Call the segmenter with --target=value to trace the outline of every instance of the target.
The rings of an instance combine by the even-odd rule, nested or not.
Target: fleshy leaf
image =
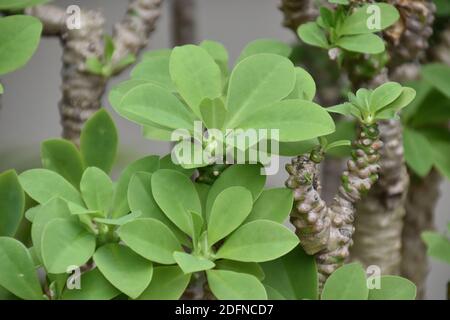
[[[374,288],[369,290],[369,300],[414,300],[416,296],[416,287],[414,283],[404,278],[397,276],[386,275],[380,277],[380,288],[378,289]]]
[[[0,236],[8,236],[13,237],[16,233],[22,220],[25,207],[25,197],[24,192],[19,182],[16,172],[13,169],[0,174]]]
[[[276,54],[288,58],[292,52],[292,48],[288,45],[278,40],[272,39],[259,39],[248,43],[242,51],[237,61],[240,61],[252,55],[264,53]]]
[[[253,208],[246,221],[247,222],[260,219],[270,220],[275,222],[282,223],[287,219],[291,211],[293,203],[293,194],[292,190],[285,188],[276,188],[272,189],[264,190],[260,196],[256,201],[253,206]]]
[[[195,256],[184,252],[174,252],[173,257],[176,262],[186,275],[187,274],[207,270],[214,268],[215,266],[214,262],[211,261],[202,257]]]
[[[153,278],[150,284],[147,288],[137,300],[176,300],[180,298],[188,285],[192,274],[184,274],[181,269],[177,266],[160,266],[155,268],[154,267]]]
[[[369,293],[366,281],[366,275],[364,270],[359,263],[350,263],[352,264],[347,264],[339,268],[333,273],[330,276],[325,283],[321,296],[322,300],[367,300]]]

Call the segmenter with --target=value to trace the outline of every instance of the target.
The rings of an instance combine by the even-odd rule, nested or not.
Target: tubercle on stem
[[[285,167],[289,174],[286,186],[294,190],[294,205],[291,215],[291,221],[296,228],[296,232],[305,251],[309,254],[316,255],[320,283],[321,287],[329,275],[344,263],[349,254],[349,248],[352,244],[353,226],[355,211],[354,204],[371,188],[378,178],[380,167],[378,163],[380,157],[378,152],[382,146],[377,125],[361,123],[358,136],[352,146],[352,156],[347,163],[347,170],[342,173],[341,184],[333,201],[329,207],[322,199],[320,195],[319,164],[313,156],[314,152],[309,155],[303,155],[293,159],[291,163]]]

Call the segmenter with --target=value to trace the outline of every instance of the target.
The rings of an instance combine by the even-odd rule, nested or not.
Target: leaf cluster
[[[354,8],[348,5],[350,1],[333,1],[332,3],[339,4],[334,10],[324,6],[320,8],[320,14],[316,21],[303,24],[299,27],[297,32],[301,40],[307,44],[329,50],[336,48],[349,52],[372,54],[379,54],[385,51],[385,47],[383,39],[375,34],[394,24],[399,18],[399,14],[396,8],[389,4],[385,3],[365,4],[359,7]],[[330,54],[334,55],[330,50]]]
[[[200,121],[206,130],[219,129],[226,137],[228,129],[279,129],[279,142],[289,144],[316,138],[334,132],[334,124],[331,118],[322,107],[312,102],[316,89],[314,81],[306,71],[299,67],[295,67],[287,57],[291,54],[291,48],[276,40],[262,39],[250,43],[243,50],[234,69],[230,72],[228,68],[228,53],[221,43],[210,41],[203,41],[199,46],[187,45],[168,50],[158,50],[145,54],[142,61],[131,71],[131,80],[123,82],[111,90],[109,100],[114,109],[122,116],[143,126],[143,135],[150,139],[169,141],[173,140],[172,131],[182,128],[186,134],[188,142],[194,144],[190,139],[194,138],[205,150],[209,145],[214,155],[215,145],[220,144],[224,141],[201,140],[194,132],[194,121]]]

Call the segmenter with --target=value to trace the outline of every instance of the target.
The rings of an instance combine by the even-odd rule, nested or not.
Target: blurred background
[[[38,51],[26,67],[1,79],[5,88],[0,111],[0,172],[13,167],[19,171],[32,167],[40,166],[39,154],[41,140],[60,136],[61,130],[57,105],[61,95],[59,88],[61,82],[60,75],[62,50],[57,38],[43,38]],[[229,50],[231,63],[237,58],[241,49],[250,41],[260,38],[273,38],[292,43],[297,41],[293,33],[281,25],[282,17],[277,0],[197,0],[196,23],[196,36],[199,41],[207,39],[219,41]],[[166,143],[145,140],[141,135],[139,126],[119,117],[110,107],[105,94],[104,104],[116,121],[120,136],[120,150],[115,172],[119,172],[129,162],[143,155],[151,154],[166,155],[170,150],[170,146]],[[53,0],[54,4],[64,7],[75,4],[85,8],[101,9],[106,18],[106,30],[111,33],[113,24],[120,20],[125,12],[127,4],[126,0]],[[446,299],[447,282],[450,277],[450,269],[448,265],[432,260],[431,269],[427,282],[427,299]],[[170,12],[170,0],[166,0],[163,5],[162,14],[158,22],[156,31],[152,34],[147,50],[172,47]],[[450,183],[447,181],[441,184],[441,197],[437,207],[435,222],[438,230],[444,232],[450,219]],[[274,186],[282,186],[287,176],[283,168],[288,159],[282,159],[279,175],[269,177],[269,185]],[[126,71],[120,76],[112,79],[109,83],[109,88],[128,77],[130,71]]]

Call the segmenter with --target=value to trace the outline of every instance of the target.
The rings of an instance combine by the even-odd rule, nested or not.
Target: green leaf
[[[207,270],[211,269],[215,267],[215,263],[203,257],[193,255],[182,252],[174,252],[173,257],[176,262],[186,275],[187,274]]]
[[[20,183],[27,194],[36,201],[41,204],[46,202],[55,197],[59,197],[67,201],[70,201],[83,206],[83,202],[79,193],[70,183],[57,173],[46,169],[31,169],[20,174],[19,179]]]
[[[81,192],[83,199],[86,204],[88,209],[100,211],[106,214],[111,206],[113,199],[113,184],[111,180],[107,174],[103,171],[95,167],[90,167],[85,170],[81,180],[80,187]]]
[[[131,71],[130,75],[131,79],[136,80],[144,80],[150,82],[168,90],[172,92],[176,91],[176,90],[169,73],[169,64],[170,56],[156,56],[154,57],[145,59],[141,62]]]
[[[120,104],[124,96],[130,91],[139,86],[151,83],[153,83],[145,80],[129,80],[122,82],[112,88],[109,93],[108,98],[109,101],[114,110],[118,113],[120,113]]]
[[[143,137],[150,140],[167,141],[172,141],[172,134],[173,130],[168,128],[154,124],[153,126],[145,125],[142,128],[142,133]]]
[[[160,56],[165,56],[170,57],[172,50],[173,49],[164,48],[166,49],[162,49],[152,50],[144,53],[142,57],[143,60],[149,59]]]
[[[428,64],[422,68],[422,76],[427,82],[431,84],[437,89],[449,98],[450,98],[450,67],[442,63],[435,63],[433,64]]]
[[[369,100],[369,106],[371,111],[374,112],[383,108],[387,106],[396,100],[402,94],[403,90],[402,86],[398,83],[394,82],[387,82],[376,88],[371,94]]]
[[[201,213],[201,205],[200,200],[194,185],[190,179],[181,173],[171,170],[164,169],[156,171],[152,176],[152,192],[155,200],[158,205],[170,220],[179,228],[188,235],[193,235],[193,226],[189,212]]]
[[[241,273],[225,270],[209,270],[206,272],[209,286],[214,295],[220,300],[267,300],[267,295],[263,285],[261,283],[256,277],[245,273]]]
[[[379,36],[372,34],[360,34],[362,35],[346,36],[341,38],[336,42],[337,46],[341,47],[343,49],[353,52],[372,54],[379,54],[385,51],[385,46],[383,40]]]
[[[144,219],[137,219],[127,223],[120,227],[118,231],[119,235],[123,242],[127,244],[131,249],[140,255],[149,260],[163,264],[171,264],[175,263],[173,256],[173,252],[178,251],[182,251],[181,245],[173,233],[168,227],[158,220],[150,218],[146,218]]]
[[[259,39],[248,43],[242,51],[237,61],[239,62],[244,59],[250,56],[263,53],[274,54],[282,56],[288,58],[292,52],[292,48],[288,45],[278,40],[272,39]]]
[[[80,280],[81,284],[82,284],[80,289],[74,289],[70,290],[66,288],[63,293],[62,300],[110,300],[119,295],[120,293],[101,273],[98,268],[92,270],[82,274]]]
[[[424,101],[428,99],[430,95],[430,92],[438,92],[433,89],[431,85],[424,81],[415,81],[413,82],[407,82],[408,86],[415,90],[416,95],[413,101],[412,100],[407,109],[403,110],[401,116],[405,123],[410,121],[410,119],[414,117],[417,113],[421,106],[423,105]]]
[[[221,98],[217,98],[212,100],[206,97],[201,103],[199,107],[203,121],[208,129],[220,129],[224,123],[227,111]]]
[[[93,166],[97,167],[109,174],[115,159],[117,151],[118,139],[117,131],[114,122],[106,110],[102,109],[94,114],[85,124],[81,133],[80,142],[80,150],[86,167]]]
[[[432,257],[450,264],[450,240],[444,236],[434,232],[423,232],[421,236],[423,241],[427,244],[427,251],[428,255]]]
[[[5,237],[0,237],[0,285],[18,297],[29,300],[43,300],[43,295],[36,271],[32,259],[28,250],[22,243],[14,239]]]
[[[295,69],[296,78],[296,82],[293,91],[285,98],[290,99],[302,99],[306,100],[311,101],[313,100],[316,93],[316,85],[314,80],[310,74],[305,70],[297,66]]]
[[[41,159],[43,168],[54,171],[59,174],[72,184],[75,188],[79,187],[81,177],[83,173],[84,167],[80,153],[76,146],[71,141],[60,139],[52,139],[44,141],[41,145]]]
[[[162,266],[154,268],[153,278],[150,284],[147,288],[137,300],[178,300],[182,295],[189,283],[192,274],[184,274],[181,269],[177,266]]]
[[[400,96],[391,103],[384,107],[376,113],[376,118],[381,119],[385,119],[388,114],[389,116],[389,113],[395,112],[394,113],[399,111],[410,104],[414,99],[416,96],[416,91],[412,88],[407,87],[403,87]],[[387,119],[391,118],[393,117],[389,117]]]
[[[222,191],[230,187],[237,186],[244,187],[252,193],[253,201],[257,199],[263,190],[267,176],[261,174],[261,166],[254,164],[239,164],[237,165],[233,165],[223,171],[217,180],[216,180],[208,193],[206,204],[206,217],[210,216],[211,209],[216,198]]]
[[[318,300],[318,282],[317,269],[314,256],[307,255],[299,244],[294,250],[280,258],[269,262],[262,263],[261,265],[266,275],[263,284],[275,289],[278,293],[286,299],[293,300],[301,300],[303,299]]]
[[[257,220],[247,223],[240,227],[228,237],[224,243],[217,252],[216,257],[246,262],[260,262],[273,260],[291,251],[299,242],[295,234],[282,225],[268,220]]]
[[[153,84],[147,83],[136,87],[125,94],[121,100],[120,105],[116,111],[122,116],[132,121],[142,125],[153,126],[160,126],[173,129],[186,129],[192,131],[195,119],[195,117],[184,105],[179,99],[168,90]]]
[[[0,174],[0,236],[8,236],[13,237],[16,233],[22,220],[25,207],[25,197],[24,192],[19,182],[16,172],[13,169]]]
[[[21,15],[14,15],[12,16],[4,17],[0,18],[0,75],[9,73],[24,66],[31,58],[38,47],[42,29],[42,25],[40,21],[34,17]]]
[[[404,278],[397,276],[386,275],[380,277],[380,289],[370,289],[368,299],[371,300],[415,300],[416,294],[416,287],[414,283]]]
[[[137,172],[133,177],[130,182],[128,190],[128,202],[131,209],[133,211],[142,213],[141,218],[153,218],[159,220],[167,226],[183,244],[186,242],[186,235],[172,223],[158,206],[153,197],[151,186],[151,178],[152,174],[147,172]]]
[[[220,68],[206,50],[201,47],[193,45],[186,45],[179,47],[175,47],[172,51],[169,68],[171,77],[178,91],[198,118],[201,117],[199,106],[201,101],[206,98],[214,99],[221,96],[223,86]]]
[[[319,26],[316,22],[310,22],[303,24],[299,27],[297,31],[298,35],[302,41],[310,45],[322,48],[327,49],[329,48],[329,44],[325,33]]]
[[[104,64],[100,61],[98,57],[88,57],[86,61],[86,70],[91,73],[96,75],[103,76],[104,74],[103,75]]]
[[[108,35],[105,35],[104,38],[104,53],[105,61],[109,62],[111,61],[115,50],[115,46],[114,41],[112,37]]]
[[[168,169],[177,171],[185,175],[190,178],[193,174],[195,170],[196,169],[186,169],[177,164],[174,163],[171,158],[171,154],[170,153],[160,159],[160,168],[163,169]]]
[[[132,298],[136,298],[149,286],[153,273],[153,267],[151,262],[138,255],[128,248],[119,244],[113,244],[112,243],[103,246],[96,251],[93,258],[95,263],[103,275],[118,289]]]
[[[242,119],[239,123],[239,128],[246,129],[279,129],[279,140],[285,142],[290,142],[307,140],[332,133],[335,129],[334,123],[326,109],[312,102],[298,99],[299,100],[284,100],[259,110],[258,112],[246,118]]]
[[[434,0],[433,2],[435,3],[436,7],[436,16],[443,17],[450,15],[450,3],[446,0]]]
[[[114,219],[106,218],[94,218],[93,220],[96,222],[103,224],[115,226],[120,226],[141,217],[142,215],[141,211],[137,211],[128,214],[119,218]]]
[[[54,219],[60,218],[72,221],[77,223],[77,218],[72,215],[68,207],[67,202],[59,198],[52,198],[52,199],[38,207],[38,208],[34,217],[33,222],[31,229],[31,237],[34,247],[34,251],[41,261],[42,259],[41,249],[42,241],[42,235],[44,231],[45,226]]]
[[[270,220],[276,222],[281,223],[285,222],[289,215],[291,211],[293,204],[293,194],[292,190],[285,188],[276,188],[272,189],[264,190],[260,196],[254,204],[251,212],[246,220],[248,222],[261,219]]]
[[[317,139],[311,139],[307,140],[294,142],[279,142],[279,155],[284,156],[295,156],[310,152],[314,147],[318,145],[318,143]]]
[[[253,200],[251,192],[243,187],[235,186],[226,189],[219,194],[217,196],[212,206],[208,221],[208,226],[207,230],[208,234],[208,244],[212,245],[227,236],[242,224],[252,210]]]
[[[215,260],[216,268],[222,270],[227,270],[236,272],[249,274],[255,276],[258,280],[262,281],[265,277],[265,273],[261,267],[258,263],[250,262],[244,262],[228,260]]]
[[[225,47],[220,43],[215,41],[205,40],[200,43],[200,47],[201,47],[206,50],[209,54],[219,66],[222,72],[223,76],[227,76],[228,74],[228,62],[229,56],[227,51]]]
[[[366,275],[364,270],[359,263],[350,263],[352,264],[347,264],[337,269],[326,281],[321,296],[322,300],[367,300],[369,292],[366,281]]]
[[[49,2],[51,0],[0,0],[0,10],[11,10],[13,11],[25,8],[42,4]]]
[[[348,35],[369,34],[378,32],[392,25],[399,19],[400,15],[396,8],[392,5],[384,3],[377,3],[375,4],[368,4],[356,9],[350,16],[346,17],[343,23],[338,27],[337,32],[340,36],[344,35]]]
[[[43,261],[46,269],[49,273],[66,273],[69,266],[76,266],[80,267],[90,259],[94,253],[96,244],[95,236],[86,231],[80,224],[63,219],[54,219],[45,226],[42,236],[42,249],[41,247]]]
[[[434,128],[428,131],[422,131],[426,136],[431,145],[433,151],[432,155],[434,160],[434,164],[440,173],[449,179],[450,179],[450,157],[448,156],[450,153],[450,133],[447,129],[443,128]]]
[[[328,0],[329,3],[337,4],[346,5],[350,4],[349,0]]]
[[[231,74],[230,79],[226,107],[228,111],[227,119],[225,127],[230,129],[234,128],[244,118],[255,114],[262,108],[280,100],[287,96],[292,90],[295,84],[296,79],[294,66],[290,60],[282,56],[271,54],[257,54],[249,57],[238,63]]]
[[[423,134],[418,131],[409,128],[404,126],[403,131],[403,139],[404,153],[405,159],[409,167],[417,174],[422,177],[426,176],[433,166],[434,161],[433,156],[433,150],[427,138]]]
[[[142,158],[135,161],[126,167],[121,174],[117,183],[115,190],[112,213],[112,217],[119,217],[127,214],[130,210],[127,199],[128,188],[131,179],[134,174],[139,171],[151,173],[159,169],[160,162],[158,156],[148,156],[143,158]]]

